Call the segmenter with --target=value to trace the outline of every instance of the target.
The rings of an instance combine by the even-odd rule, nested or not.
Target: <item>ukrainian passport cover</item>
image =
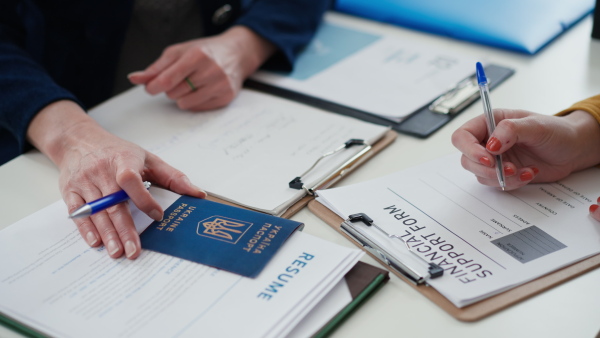
[[[187,196],[182,196],[165,211],[163,220],[153,222],[140,236],[143,248],[218,268],[248,277],[256,277],[292,233],[303,228],[303,224],[290,220],[245,209]]]

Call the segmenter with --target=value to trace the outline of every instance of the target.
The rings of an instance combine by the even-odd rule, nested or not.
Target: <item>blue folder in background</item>
[[[595,0],[419,0],[336,0],[335,9],[340,12],[451,37],[529,54],[535,53],[594,9]]]

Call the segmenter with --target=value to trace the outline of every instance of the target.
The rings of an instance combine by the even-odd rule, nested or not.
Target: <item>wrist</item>
[[[573,171],[581,170],[596,165],[600,163],[600,152],[597,150],[600,146],[600,125],[594,117],[585,111],[578,110],[562,117],[573,129],[575,134],[574,138],[576,141],[573,147],[573,151],[578,154],[579,161],[574,161],[577,166]]]
[[[84,136],[96,129],[103,130],[79,105],[72,101],[63,100],[54,102],[43,108],[32,120],[27,131],[27,137],[29,142],[53,161],[56,165],[60,167],[65,154],[70,149],[85,142]]]
[[[275,45],[262,37],[247,27],[243,26],[233,26],[222,34],[226,38],[231,39],[232,43],[238,48],[238,55],[241,56],[241,61],[240,65],[243,78],[246,78],[252,74],[270,57],[275,53],[276,49]]]

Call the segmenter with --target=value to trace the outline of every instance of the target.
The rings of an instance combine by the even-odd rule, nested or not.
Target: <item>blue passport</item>
[[[163,221],[155,221],[140,235],[143,248],[218,268],[248,277],[256,277],[295,230],[302,230],[304,224],[290,220],[236,207],[187,196],[182,196],[165,211]]]

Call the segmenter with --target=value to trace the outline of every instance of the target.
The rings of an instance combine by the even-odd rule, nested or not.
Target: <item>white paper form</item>
[[[359,30],[332,22],[326,19],[309,46],[299,57],[294,67],[294,71],[289,74],[283,74],[266,71],[258,71],[252,79],[371,113],[398,122],[408,115],[425,106],[461,81],[474,73],[476,59],[424,44],[417,44],[397,38]]]
[[[559,182],[547,184],[532,184],[517,190],[505,192],[479,184],[472,175],[460,166],[460,154],[454,154],[419,166],[368,182],[319,192],[318,200],[345,218],[350,214],[361,212],[366,213],[386,232],[400,236],[422,257],[441,266],[445,271],[442,277],[428,281],[431,285],[459,308],[546,274],[600,252],[600,225],[589,216],[588,209],[600,192],[600,169],[593,168],[574,174]],[[404,243],[397,243],[398,251],[404,247]],[[375,229],[367,228],[377,237]]]
[[[250,90],[243,90],[228,107],[214,111],[197,113],[181,111],[176,107],[175,103],[163,96],[151,97],[139,87],[109,101],[90,112],[91,116],[110,132],[144,147],[187,175],[197,185],[212,195],[264,212],[279,215],[295,202],[305,195],[305,191],[289,188],[288,183],[309,168],[321,155],[338,147],[350,139],[362,139],[373,143],[384,135],[388,128],[331,113]],[[314,171],[302,179],[309,185],[324,177],[361,150],[358,145],[347,149],[320,162]]]
[[[305,306],[297,309],[298,304],[318,302],[362,256],[359,250],[348,249],[303,233],[294,233],[258,277],[251,279],[154,252],[144,251],[137,260],[112,259],[101,249],[89,248],[71,222],[66,219],[67,211],[63,202],[59,201],[0,232],[0,254],[4,258],[0,262],[0,313],[47,334],[60,337],[230,337],[234,336],[265,337],[274,336],[269,332],[276,327],[282,332],[288,332],[303,314],[311,310]],[[161,190],[153,190],[153,195],[164,205],[175,200],[177,195]],[[137,225],[142,218],[147,220],[144,227],[152,221],[137,210],[134,214]]]

